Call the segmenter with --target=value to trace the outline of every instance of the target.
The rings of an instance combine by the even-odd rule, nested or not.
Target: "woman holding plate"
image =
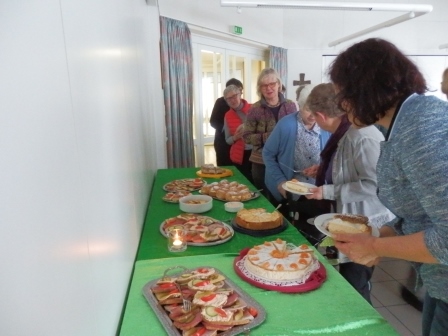
[[[348,121],[343,111],[339,110],[335,102],[335,91],[331,83],[317,85],[311,92],[307,100],[307,105],[313,114],[318,125],[323,129],[333,133],[321,155],[321,163],[318,171],[317,182],[323,185],[310,189],[311,195],[307,195],[306,198],[319,200],[323,199],[336,201],[336,212],[341,213],[357,214],[369,217],[370,224],[379,227],[394,217],[392,213],[382,205],[376,194],[377,185],[376,180],[376,165],[380,151],[380,143],[384,138],[380,131],[374,126],[367,127],[359,129]],[[354,263],[340,255],[339,271],[344,278],[370,303],[370,280],[374,268]]]
[[[416,65],[393,44],[382,39],[372,38],[353,45],[339,55],[330,67],[329,74],[336,88],[339,107],[346,112],[352,123],[363,129],[376,122],[389,130],[386,139],[381,145],[381,154],[377,165],[379,199],[398,217],[386,223],[380,230],[380,238],[364,235],[338,234],[334,236],[337,247],[357,263],[368,265],[376,264],[381,256],[410,260],[418,273],[418,285],[424,284],[427,291],[423,309],[423,335],[448,335],[448,156],[447,143],[448,103],[431,95],[423,95],[427,90],[426,81]]]

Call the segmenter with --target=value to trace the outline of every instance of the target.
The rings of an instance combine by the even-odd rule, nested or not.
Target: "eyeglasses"
[[[274,87],[279,83],[277,82],[270,82],[272,83],[264,84],[260,85],[260,88],[263,90],[267,89],[268,87],[272,89],[276,88]]]
[[[223,98],[227,101],[234,100],[238,98],[241,94],[242,93],[237,93],[229,97],[228,97]]]

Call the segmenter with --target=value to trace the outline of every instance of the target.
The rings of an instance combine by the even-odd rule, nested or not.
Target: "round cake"
[[[235,219],[235,223],[239,226],[246,229],[253,230],[262,230],[273,229],[281,226],[283,219],[282,215],[277,211],[271,212],[267,212],[266,209],[260,208],[255,209],[243,209],[237,212]]]
[[[251,273],[259,277],[270,280],[282,281],[289,280],[302,280],[311,274],[310,270],[314,265],[316,261],[313,250],[309,246],[305,244],[292,249],[288,248],[286,242],[278,238],[277,240],[258,245],[249,250],[244,261],[245,268]]]
[[[220,174],[224,173],[224,169],[223,169],[219,167],[214,166],[214,164],[205,164],[201,166],[201,172],[204,174]]]

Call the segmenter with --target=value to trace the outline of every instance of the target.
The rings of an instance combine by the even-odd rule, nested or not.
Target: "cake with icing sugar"
[[[281,226],[283,219],[282,215],[278,211],[270,212],[263,208],[257,208],[253,209],[242,209],[237,212],[235,219],[235,223],[239,226],[245,229],[254,230],[264,230],[277,228]]]
[[[286,242],[280,239],[274,241],[266,242],[260,245],[255,246],[249,250],[244,261],[244,265],[247,270],[254,275],[265,279],[278,281],[293,280],[304,280],[310,274],[310,270],[317,261],[314,255],[314,251],[306,244],[296,247],[292,249],[288,247]]]

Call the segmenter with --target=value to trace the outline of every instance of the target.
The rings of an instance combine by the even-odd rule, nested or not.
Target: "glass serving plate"
[[[256,309],[258,313],[256,317],[250,322],[244,325],[237,325],[226,331],[219,332],[219,336],[229,336],[238,335],[246,332],[247,333],[253,328],[258,326],[264,322],[266,318],[266,312],[264,308],[248,294],[216,268],[214,268],[215,272],[225,277],[224,284],[225,282],[225,287],[232,288],[247,305],[247,307],[252,307]],[[154,279],[145,285],[142,290],[144,296],[153,310],[162,325],[169,336],[182,336],[182,331],[175,327],[167,312],[159,302],[151,290],[156,284],[159,279]],[[177,267],[185,269],[176,275],[179,275],[186,272],[189,273],[199,268],[213,268],[209,266],[204,266],[190,269],[186,269],[181,266]]]

